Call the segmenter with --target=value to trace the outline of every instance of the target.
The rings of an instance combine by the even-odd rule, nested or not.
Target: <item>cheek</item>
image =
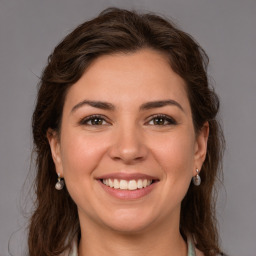
[[[73,186],[80,184],[84,187],[85,185],[89,187],[93,172],[97,167],[98,163],[104,154],[106,146],[104,143],[98,141],[97,136],[85,136],[82,131],[77,133],[71,132],[66,132],[61,145],[61,156],[62,160],[64,177],[68,187]]]
[[[154,154],[161,166],[167,179],[170,179],[170,182],[174,183],[185,179],[185,182],[191,178],[193,172],[194,160],[194,141],[193,136],[188,133],[178,133],[173,136],[166,137],[164,140],[164,137],[161,144],[158,139],[158,143],[154,145]]]
[[[106,145],[99,141],[99,137],[97,138],[93,136],[84,136],[83,132],[73,132],[65,132],[65,138],[62,139],[61,144],[61,155],[63,167],[63,171],[65,182],[66,187],[71,197],[74,201],[79,209],[87,209],[88,214],[92,210],[91,205],[93,205],[93,199],[90,195],[94,194],[94,183],[93,174],[105,152]]]

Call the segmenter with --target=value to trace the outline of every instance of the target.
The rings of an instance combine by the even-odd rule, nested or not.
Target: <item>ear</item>
[[[62,176],[63,178],[63,172],[61,156],[60,148],[60,144],[59,137],[56,131],[52,130],[53,129],[48,129],[47,132],[47,137],[51,150],[52,158],[54,162],[57,175],[59,172],[61,178]]]
[[[194,157],[195,161],[195,166],[193,172],[195,176],[196,174],[196,169],[202,170],[201,169],[206,156],[207,150],[207,144],[209,133],[209,124],[207,121],[203,126],[198,133],[196,137],[195,148],[195,153]]]

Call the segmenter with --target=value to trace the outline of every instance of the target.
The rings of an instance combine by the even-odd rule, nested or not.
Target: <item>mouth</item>
[[[114,179],[109,178],[105,179],[100,179],[101,182],[108,187],[120,190],[129,190],[129,191],[146,188],[147,187],[156,182],[156,180],[148,179],[137,179],[139,180],[133,179],[129,180],[121,179]]]
[[[160,181],[157,177],[150,176],[145,174],[137,173],[124,173],[120,172],[118,173],[114,173],[101,176],[96,178],[103,189],[106,192],[112,196],[119,199],[124,199],[128,200],[133,199],[138,199],[150,194],[152,190],[156,187],[156,183]]]

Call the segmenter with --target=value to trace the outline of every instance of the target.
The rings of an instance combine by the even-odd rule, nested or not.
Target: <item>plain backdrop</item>
[[[0,0],[0,179],[0,256],[8,256],[8,240],[13,256],[23,255],[26,247],[26,231],[25,227],[27,219],[23,217],[24,213],[23,208],[29,210],[31,199],[24,200],[32,179],[28,179],[23,187],[30,168],[30,158],[32,146],[31,127],[31,118],[36,96],[38,79],[45,64],[48,56],[55,46],[65,35],[82,22],[95,16],[106,7],[113,6],[125,8],[133,8],[143,11],[152,11],[173,19],[181,28],[192,35],[206,51],[210,58],[209,73],[213,84],[221,100],[221,117],[226,138],[227,146],[224,161],[224,183],[225,189],[220,189],[220,195],[218,201],[218,217],[223,249],[231,256],[256,256],[256,169],[256,86],[255,82],[256,66],[256,0],[117,0]]]

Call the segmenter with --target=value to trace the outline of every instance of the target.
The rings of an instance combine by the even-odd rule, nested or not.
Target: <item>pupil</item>
[[[157,125],[161,125],[164,124],[164,119],[162,118],[156,118],[155,121],[156,126]]]
[[[98,125],[102,124],[102,119],[98,118],[96,118],[92,120],[92,124],[94,125]]]

